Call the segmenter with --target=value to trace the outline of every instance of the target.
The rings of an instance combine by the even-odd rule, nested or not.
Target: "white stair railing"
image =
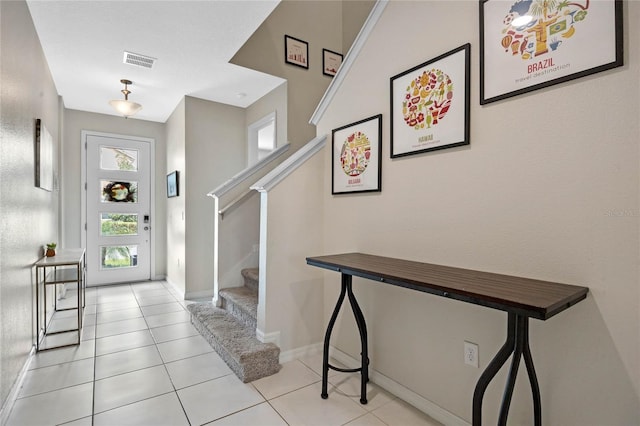
[[[267,228],[268,222],[268,193],[275,188],[292,173],[301,167],[325,147],[327,139],[327,134],[313,139],[289,157],[250,187],[260,193],[260,211],[259,268],[257,323],[256,335],[259,340],[265,343],[270,342],[280,346],[280,332],[266,332],[266,300],[268,288],[275,289],[267,284],[268,259],[267,246],[268,232]],[[277,287],[279,283],[273,283]]]
[[[326,143],[327,135],[323,135],[315,138],[309,142],[254,184],[250,186],[250,189],[255,190],[262,193],[267,192],[295,170],[324,147]]]
[[[213,282],[214,290],[213,303],[219,306],[218,293],[221,287],[221,280],[225,275],[240,279],[240,273],[235,269],[240,269],[248,256],[254,251],[251,247],[257,247],[259,235],[255,235],[254,241],[244,242],[251,248],[240,251],[250,253],[245,255],[235,253],[227,255],[224,267],[225,271],[220,270],[220,243],[223,218],[234,210],[241,210],[244,205],[251,207],[247,203],[255,193],[249,189],[250,184],[260,177],[260,173],[269,173],[269,166],[273,167],[276,160],[283,156],[290,148],[290,144],[288,143],[273,151],[267,156],[253,165],[241,171],[207,194],[214,199],[214,218],[213,253]],[[227,229],[228,235],[241,234],[246,239],[252,239],[250,233],[246,232],[240,220],[227,223],[227,227],[238,227],[237,231],[233,229]],[[258,209],[254,206],[256,221],[259,214]],[[251,216],[251,212],[242,213]]]

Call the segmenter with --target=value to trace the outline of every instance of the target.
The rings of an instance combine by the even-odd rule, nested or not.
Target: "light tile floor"
[[[371,383],[368,393],[369,404],[359,404],[359,375],[330,372],[329,399],[320,399],[322,355],[299,359],[283,364],[280,373],[246,384],[241,382],[190,323],[189,314],[184,307],[190,302],[177,299],[166,282],[148,282],[126,285],[88,288],[81,345],[40,352],[35,355],[8,420],[8,425],[39,426],[64,424],[70,426],[168,425],[172,426],[209,424],[218,426],[335,425],[399,425],[440,425],[436,421]],[[75,326],[75,311],[57,312],[54,320],[59,330]],[[50,337],[46,344],[54,345],[78,337],[74,332]],[[73,291],[60,304],[75,301]]]

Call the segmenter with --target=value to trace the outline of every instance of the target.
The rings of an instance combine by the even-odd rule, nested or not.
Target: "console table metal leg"
[[[327,391],[328,383],[329,355],[330,337],[341,306],[343,302],[346,292],[346,285],[343,275],[341,290],[340,294],[327,328],[324,340],[323,356],[322,389],[321,396],[324,400],[328,398],[328,389]]]
[[[521,317],[516,317],[515,342],[513,349],[511,364],[503,396],[498,423],[499,426],[506,426],[507,419],[516,379],[522,355],[522,349],[524,337],[522,331],[523,323],[527,320]]]
[[[482,402],[485,391],[489,384],[507,360],[513,349],[515,341],[515,316],[509,313],[508,320],[508,327],[507,338],[504,344],[487,367],[478,380],[474,393],[473,399],[472,422],[472,426],[480,426],[482,423]]]
[[[482,422],[482,399],[489,384],[511,355],[513,355],[511,366],[507,379],[498,421],[499,426],[506,426],[507,418],[520,361],[523,356],[529,377],[532,392],[534,408],[534,420],[536,426],[541,426],[541,410],[540,393],[529,346],[528,323],[528,317],[517,315],[509,312],[508,316],[507,337],[505,343],[487,367],[479,379],[474,392],[472,422],[473,426],[480,426]]]
[[[366,384],[369,380],[368,375],[368,366],[369,362],[368,355],[368,342],[366,324],[363,314],[357,302],[352,290],[351,276],[348,276],[349,280],[347,284],[347,293],[356,321],[361,339],[361,346],[362,350],[361,355],[361,398],[360,400],[361,404],[367,404]]]
[[[528,318],[525,318],[523,327],[524,342],[523,355],[529,378],[532,394],[534,409],[534,422],[535,426],[542,426],[542,415],[540,390],[535,371],[532,356],[530,350],[529,341]]]
[[[40,302],[39,304],[40,297],[39,293],[40,279],[40,268],[36,268],[36,280],[35,284],[36,288],[36,351],[39,351],[40,347],[40,333],[41,329],[40,322],[41,322],[40,315]]]
[[[77,292],[77,325],[78,329],[77,344],[79,345],[81,341],[81,333],[83,316],[82,293],[82,284],[80,280],[81,275],[80,274],[80,264],[78,264],[76,271],[78,279],[76,284]]]
[[[352,275],[342,274],[341,281],[341,292],[326,330],[324,342],[323,355],[322,387],[321,396],[324,400],[328,398],[328,371],[331,369],[342,372],[361,372],[361,395],[360,402],[367,405],[366,390],[366,385],[369,379],[368,374],[368,366],[369,362],[368,355],[368,342],[365,319],[363,314],[352,291]],[[361,354],[361,367],[352,369],[339,368],[329,364],[329,351],[331,334],[341,307],[344,301],[345,295],[348,295],[349,300],[358,328],[361,340],[362,351]]]

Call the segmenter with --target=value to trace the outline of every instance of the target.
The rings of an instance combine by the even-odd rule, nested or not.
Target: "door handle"
[[[147,231],[151,228],[149,226],[145,226],[144,229],[146,231]]]

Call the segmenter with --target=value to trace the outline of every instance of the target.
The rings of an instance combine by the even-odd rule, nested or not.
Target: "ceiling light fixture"
[[[112,100],[108,102],[115,110],[126,118],[135,115],[141,108],[142,110],[142,105],[128,100],[128,96],[131,92],[127,86],[132,84],[131,80],[123,79],[119,81],[126,86],[121,92],[124,94],[124,100]]]

